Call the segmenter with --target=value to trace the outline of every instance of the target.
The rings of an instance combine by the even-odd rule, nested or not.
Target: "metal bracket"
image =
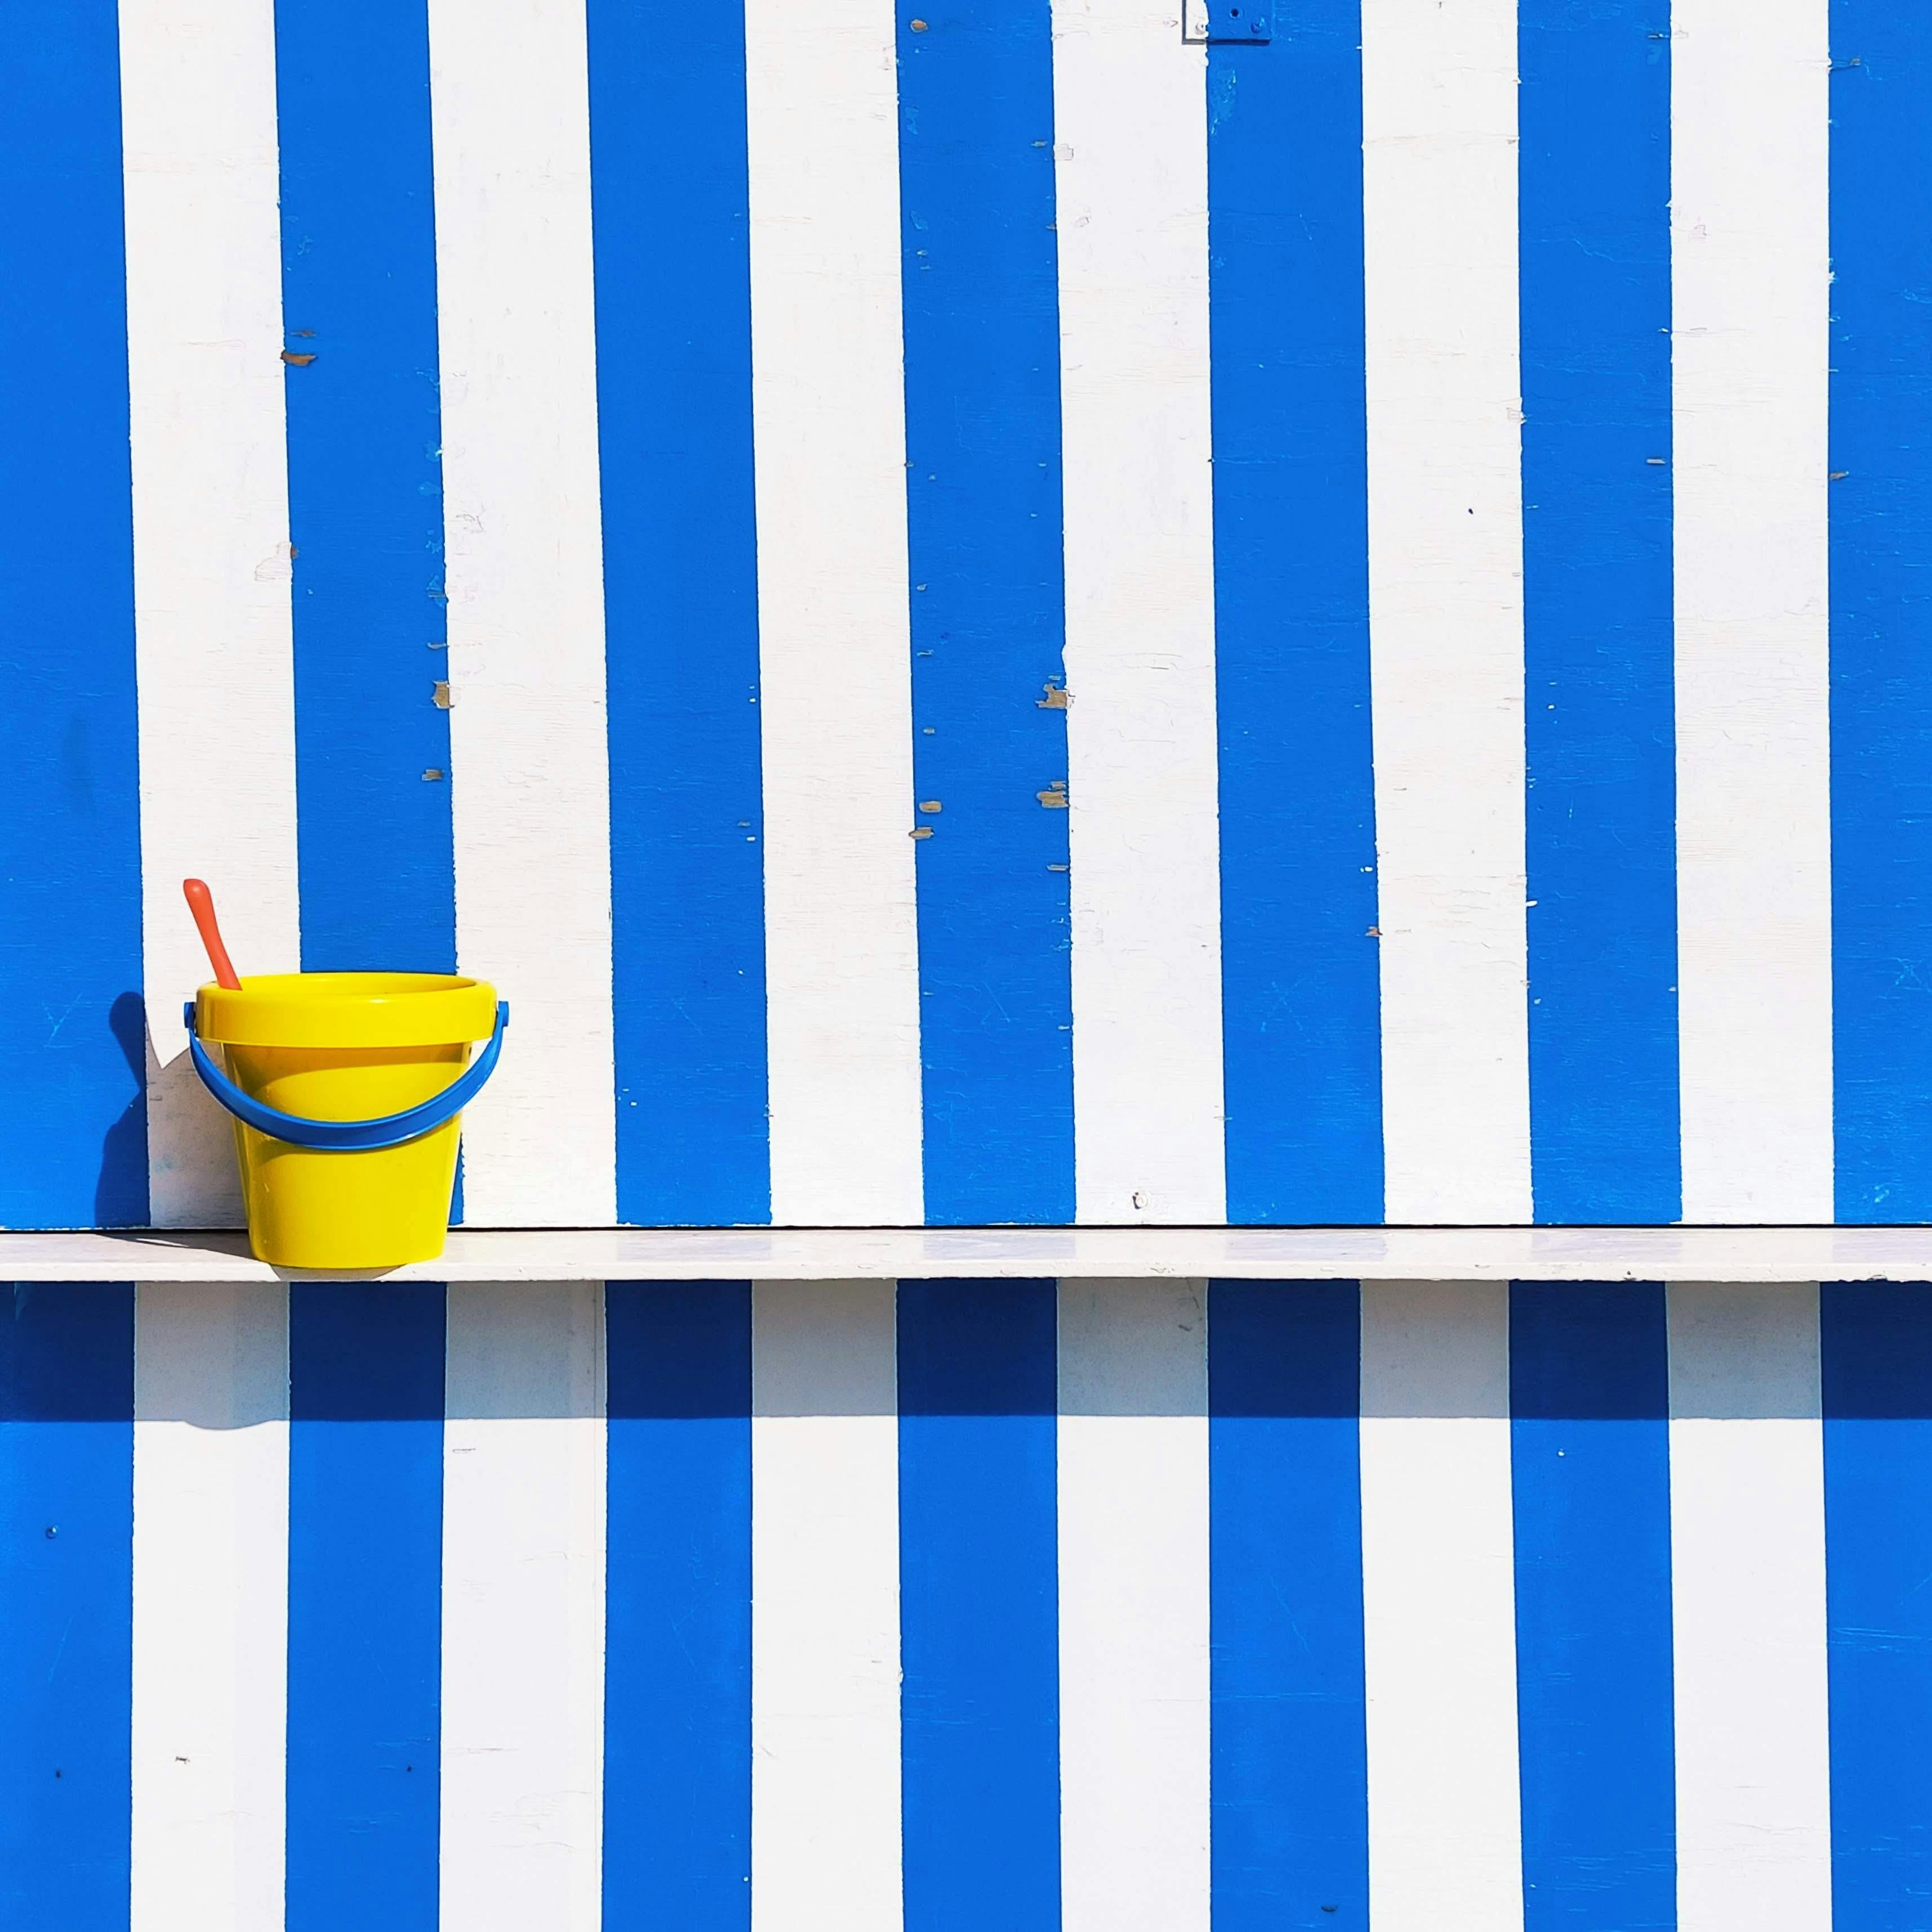
[[[1271,0],[1184,0],[1183,40],[1192,44],[1265,44],[1272,40]]]

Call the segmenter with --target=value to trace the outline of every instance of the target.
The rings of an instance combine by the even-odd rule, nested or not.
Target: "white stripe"
[[[1102,1283],[1064,1280],[1059,1288],[1058,1550],[1063,1916],[1066,1932],[1205,1932],[1210,1920],[1208,1432],[1207,1418],[1205,1282],[1169,1280]]]
[[[144,976],[151,1051],[147,1088],[151,1220],[162,1226],[236,1226],[242,1220],[236,1160],[228,1119],[203,1090],[187,1057],[181,1004],[211,974],[180,893],[184,875],[210,881],[235,963],[244,974],[299,968],[292,646],[273,0],[124,0],[119,10],[139,723]]]
[[[1669,1291],[1678,1920],[1682,1932],[1821,1932],[1832,1924],[1824,1511],[1816,1287],[1810,1284],[1778,1287],[1674,1284]]]
[[[501,1226],[597,1225],[616,1218],[608,754],[584,4],[582,0],[430,0],[436,213],[458,947],[461,969],[496,983],[512,1004],[514,1030],[489,1091],[464,1119],[466,1214],[471,1221]],[[423,703],[443,670],[424,651]]]
[[[1062,406],[1068,736],[1077,1216],[1086,1222],[1213,1222],[1225,1214],[1204,52],[1182,44],[1168,0],[1055,0],[1052,8]]]
[[[1360,1450],[1371,1916],[1378,1932],[1505,1932],[1522,1924],[1506,1284],[1389,1282],[1363,1286]]]
[[[898,1546],[895,1291],[892,1282],[760,1283],[754,1290],[753,1375],[752,1914],[755,1932],[897,1932],[902,1924]]]
[[[494,1932],[541,1926],[555,1932],[596,1932],[601,1923],[605,1547],[605,1442],[601,1283],[453,1286],[448,1292],[442,1545],[441,1918],[448,1932]]]
[[[286,1288],[275,1285],[142,1283],[137,1289],[134,1403],[132,1707],[131,1925],[134,1932],[272,1932],[284,1923],[289,1464]]]
[[[1830,1221],[1833,1214],[1827,518],[1829,244],[1827,0],[1676,0],[1672,47],[1672,233],[1678,949],[1683,1219],[1693,1222]]]
[[[1513,0],[1366,0],[1362,18],[1370,577],[1382,1013],[1386,1218],[1391,1222],[1517,1222],[1531,1216],[1526,1022],[1522,528],[1516,250],[1516,16]]]
[[[748,0],[745,10],[764,836],[772,1219],[779,1223],[916,1223],[923,1218],[914,854],[894,13],[889,0]]]

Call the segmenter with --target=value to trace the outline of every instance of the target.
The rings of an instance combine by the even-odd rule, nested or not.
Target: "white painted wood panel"
[[[277,1283],[142,1285],[136,1303],[134,1478],[131,1885],[129,1922],[135,1932],[276,1932],[284,1916],[289,1480],[287,1293]]]
[[[196,1076],[187,1052],[181,1006],[210,972],[179,890],[184,876],[204,876],[212,886],[232,956],[242,974],[299,969],[290,563],[286,457],[273,0],[126,0],[119,9],[135,584],[150,1211],[157,1226],[239,1226],[242,1209],[230,1122]]]
[[[506,1226],[597,1224],[615,1220],[615,1145],[608,752],[585,19],[579,0],[430,0],[452,783],[458,964],[511,997],[514,1025],[487,1099],[464,1118],[466,1218]],[[440,658],[424,652],[423,702],[430,704]]]
[[[754,1932],[897,1932],[902,1924],[898,1445],[895,1285],[889,1282],[760,1282],[754,1299],[752,1462],[752,1910]]]
[[[749,0],[746,9],[754,418],[755,437],[772,1216],[776,1222],[916,1222],[922,1218],[922,1114],[914,845],[895,21],[890,0],[821,0],[807,10],[776,0]]]
[[[1526,1221],[1531,1214],[1527,1046],[1522,576],[1517,262],[1516,9],[1511,0],[1365,0],[1362,16],[1365,278],[1371,659],[1378,874],[1386,1218],[1392,1222]]]
[[[1684,1219],[1691,1222],[1828,1221],[1833,1214],[1827,480],[1829,341],[1828,15],[1826,0],[1679,0],[1672,13],[1672,256],[1680,1059]]]
[[[448,1299],[442,1553],[441,1924],[447,1932],[597,1932],[602,1923],[606,1444],[601,1283],[452,1286]]]
[[[1052,8],[1064,477],[1073,1030],[1077,1218],[1085,1222],[1184,1222],[1220,1220],[1225,1215],[1204,58],[1180,40],[1178,10],[1166,0],[1055,0]]]
[[[1507,1283],[1390,1282],[1363,1286],[1360,1452],[1370,1905],[1376,1932],[1504,1932],[1523,1923],[1517,1727]]]
[[[1063,1918],[1067,1932],[1206,1932],[1210,1920],[1209,1466],[1207,1409],[1207,1282],[1196,1280],[1118,1283],[1062,1280],[1058,1295],[1058,1540]]]
[[[1910,1228],[1654,1228],[1250,1229],[1034,1228],[740,1230],[586,1229],[563,1232],[454,1231],[442,1257],[391,1271],[394,1280],[544,1282],[561,1280],[746,1280],[1073,1276],[1112,1280],[1217,1276],[1258,1280],[1630,1281],[1721,1280],[1749,1285],[1828,1280],[1932,1280],[1932,1229]],[[163,1244],[108,1233],[0,1235],[0,1281],[274,1280],[277,1271],[248,1256],[244,1236],[217,1234]]]
[[[1832,1922],[1824,1502],[1817,1289],[1812,1283],[1760,1287],[1676,1283],[1668,1292],[1678,1927],[1684,1932],[1824,1932]]]

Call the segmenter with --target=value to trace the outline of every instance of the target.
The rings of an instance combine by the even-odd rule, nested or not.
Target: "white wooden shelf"
[[[1085,1227],[1076,1228],[454,1230],[440,1259],[386,1272],[379,1279],[504,1282],[578,1280],[796,1280],[986,1277],[1502,1280],[1778,1282],[1848,1280],[1932,1280],[1932,1228],[1783,1227],[1257,1228]],[[145,1230],[126,1232],[0,1233],[0,1280],[256,1281],[305,1277],[254,1261],[238,1232]]]

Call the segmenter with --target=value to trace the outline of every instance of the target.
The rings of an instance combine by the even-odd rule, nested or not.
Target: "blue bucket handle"
[[[388,1116],[361,1121],[320,1121],[282,1112],[254,1099],[227,1079],[196,1034],[195,1004],[189,1001],[184,1012],[194,1064],[203,1083],[220,1104],[246,1124],[265,1134],[309,1150],[334,1152],[375,1151],[399,1145],[442,1126],[454,1117],[487,1082],[497,1063],[508,1021],[508,1004],[498,1002],[494,1030],[478,1057],[450,1086],[416,1107]]]

